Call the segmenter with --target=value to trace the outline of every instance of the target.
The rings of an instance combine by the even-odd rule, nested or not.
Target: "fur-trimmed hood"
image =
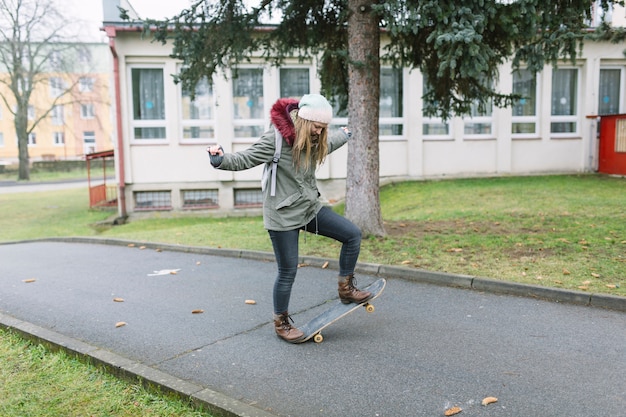
[[[295,142],[295,128],[291,113],[298,110],[299,100],[288,98],[280,98],[273,105],[270,112],[270,121],[278,130],[290,146]]]

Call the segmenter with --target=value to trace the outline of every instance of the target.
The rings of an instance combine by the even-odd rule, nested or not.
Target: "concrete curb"
[[[167,392],[174,393],[182,398],[187,398],[210,411],[215,417],[274,417],[272,414],[198,385],[182,380],[140,363],[128,359],[116,354],[0,313],[0,327],[16,331],[25,338],[48,346],[53,349],[62,350],[100,366],[116,376]],[[375,264],[358,263],[356,271],[360,273],[444,286],[547,300],[559,303],[566,303],[626,312],[626,297],[580,292],[508,282],[478,277]],[[80,237],[59,237],[0,243],[4,245],[43,241],[127,246],[131,245],[153,249],[248,259],[270,262],[274,262],[274,254],[266,252],[202,247],[193,247],[161,243],[150,243],[119,239]],[[316,257],[300,256],[300,264],[308,266],[338,270],[338,261]]]
[[[161,371],[111,352],[38,326],[19,320],[7,315],[0,313],[0,327],[18,333],[24,338],[43,345],[54,351],[62,350],[71,355],[103,368],[108,372],[118,377],[134,383],[140,383],[146,387],[174,394],[184,399],[189,399],[195,404],[210,412],[214,417],[275,417],[275,415],[236,400],[217,392],[172,376]]]

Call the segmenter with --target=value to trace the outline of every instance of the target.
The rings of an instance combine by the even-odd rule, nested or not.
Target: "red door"
[[[621,175],[626,175],[626,114],[601,116],[600,125],[600,139],[599,152],[598,171],[602,173]]]

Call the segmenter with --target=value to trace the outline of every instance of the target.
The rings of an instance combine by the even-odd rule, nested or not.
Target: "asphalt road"
[[[393,278],[389,279],[384,293],[376,300],[374,314],[358,310],[325,330],[323,343],[288,344],[275,337],[271,321],[272,307],[271,298],[275,267],[274,262],[165,249],[160,251],[149,247],[44,241],[0,245],[0,324],[32,333],[106,361],[119,369],[136,369],[138,375],[152,374],[154,381],[184,392],[196,391],[218,404],[231,403],[224,415],[326,417],[366,416],[387,417],[443,416],[446,409],[456,405],[463,409],[459,416],[484,416],[601,417],[626,415],[626,312],[434,285]],[[336,297],[336,271],[303,266],[295,283],[290,310],[297,326],[324,310],[327,301]],[[376,276],[359,274],[361,287],[375,280]],[[482,407],[481,400],[488,396],[498,397],[498,402]]]

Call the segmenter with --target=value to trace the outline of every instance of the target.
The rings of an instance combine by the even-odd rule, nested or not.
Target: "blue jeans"
[[[302,228],[307,231],[331,238],[343,243],[339,259],[339,276],[346,276],[353,274],[360,251],[361,235],[360,229],[346,218],[336,213],[328,207],[324,206],[310,223]],[[274,313],[280,314],[288,311],[292,286],[296,276],[298,265],[298,246],[300,229],[287,231],[268,231],[271,239],[278,267],[278,272],[273,289]]]

